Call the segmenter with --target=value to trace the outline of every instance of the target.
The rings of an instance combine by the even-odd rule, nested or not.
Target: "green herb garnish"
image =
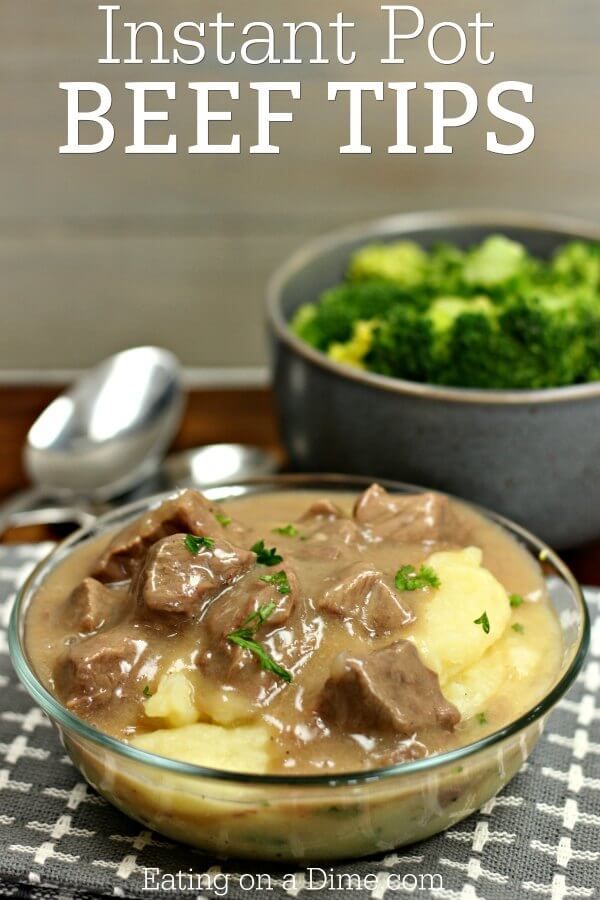
[[[273,584],[279,593],[283,595],[289,594],[291,590],[287,576],[286,571],[281,571],[270,575],[260,576],[259,580],[268,584]]]
[[[238,632],[233,632],[227,636],[228,640],[244,649],[248,650],[256,656],[262,669],[273,673],[288,683],[292,682],[293,678],[292,674],[277,663],[259,643],[252,637],[250,633],[245,634],[241,628]]]
[[[512,624],[512,630],[516,632],[517,633],[524,633],[525,629],[523,625],[522,624],[517,622],[517,623]]]
[[[187,534],[184,540],[184,543],[189,552],[196,556],[200,551],[200,549],[205,549],[212,550],[215,546],[215,540],[211,538],[202,536],[196,536],[191,534]]]
[[[276,552],[276,548],[274,547],[270,549],[266,548],[264,540],[259,540],[249,549],[257,555],[257,564],[264,565],[270,567],[274,566],[283,561],[283,557]]]
[[[291,523],[284,526],[277,527],[272,529],[273,533],[276,533],[285,536],[291,537],[295,537],[299,535],[298,529]]]
[[[483,726],[483,725],[487,724],[487,716],[485,712],[480,712],[476,714],[476,718],[479,725]]]
[[[150,686],[146,684],[143,689],[143,693],[144,697],[148,699],[152,697],[153,695]]]
[[[509,602],[511,607],[516,608],[520,606],[524,601],[523,596],[514,593],[509,595]]]
[[[478,619],[474,620],[474,624],[481,625],[482,628],[485,634],[489,634],[490,630],[490,625],[487,613],[485,610]]]
[[[292,682],[293,678],[292,674],[276,662],[255,638],[256,632],[277,607],[273,601],[260,607],[247,618],[240,627],[227,635],[227,640],[236,645],[253,653],[257,658],[262,669],[273,673],[288,683]]]
[[[439,578],[432,568],[426,565],[421,565],[418,571],[411,565],[403,565],[397,572],[395,576],[395,585],[398,590],[407,591],[412,591],[426,587],[439,588],[441,583]]]
[[[255,626],[254,630],[257,630],[269,617],[276,609],[277,605],[272,601],[260,606],[251,614],[243,622],[240,630],[246,629],[247,631],[249,625]]]
[[[230,525],[232,521],[232,518],[222,513],[216,512],[214,516],[218,523],[224,528]]]

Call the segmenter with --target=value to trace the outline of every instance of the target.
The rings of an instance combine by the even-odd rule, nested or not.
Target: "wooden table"
[[[279,440],[272,397],[270,390],[249,389],[245,390],[212,390],[194,391],[189,396],[186,410],[181,427],[173,445],[173,449],[183,449],[208,443],[237,442],[253,444],[276,451],[284,458],[284,452]],[[21,451],[28,428],[35,418],[59,391],[58,387],[0,387],[0,496],[6,496],[26,484],[26,477],[21,464]],[[564,558],[582,583],[600,585],[600,540],[593,544],[563,553]],[[5,535],[4,541],[48,539],[48,533],[37,529],[23,529]]]

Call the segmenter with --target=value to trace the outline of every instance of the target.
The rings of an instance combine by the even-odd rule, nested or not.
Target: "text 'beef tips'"
[[[413,621],[415,617],[411,610],[405,606],[398,592],[389,586],[381,572],[368,565],[357,563],[345,570],[341,581],[326,591],[318,601],[318,608],[335,615],[344,620],[358,621],[372,636],[377,637],[394,632]]]
[[[92,574],[97,579],[104,582],[116,582],[132,578],[140,568],[148,548],[160,539],[176,533],[187,533],[199,536],[217,537],[223,534],[224,530],[215,514],[217,509],[201,494],[193,490],[185,490],[128,525],[116,535],[98,561]]]
[[[394,732],[406,738],[435,727],[451,731],[460,719],[459,711],[445,699],[440,689],[437,675],[423,664],[414,645],[408,641],[400,640],[383,649],[377,650],[362,658],[342,657],[335,661],[333,670],[324,687],[318,702],[317,711],[324,720],[348,733]]]
[[[174,613],[192,616],[198,611],[201,604],[241,576],[255,564],[256,558],[254,553],[237,547],[222,539],[200,537],[195,543],[187,534],[176,534],[158,540],[149,550],[136,584],[136,589],[140,600],[146,608],[156,612]]]
[[[358,497],[354,507],[354,518],[358,524],[369,529],[375,537],[403,542],[419,543],[426,541],[457,541],[458,524],[449,506],[447,497],[434,493],[426,493],[410,495],[391,495],[379,485],[374,484]]]

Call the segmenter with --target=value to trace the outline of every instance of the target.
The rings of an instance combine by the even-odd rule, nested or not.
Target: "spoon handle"
[[[37,488],[29,488],[18,493],[0,505],[0,538],[8,529],[33,525],[56,524],[63,522],[75,522],[81,527],[91,524],[96,517],[91,512],[83,508],[64,504],[55,497],[51,497],[45,492]]]

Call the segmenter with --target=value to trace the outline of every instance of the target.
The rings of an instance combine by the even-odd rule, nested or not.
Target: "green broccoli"
[[[489,237],[467,254],[463,270],[463,278],[466,284],[477,288],[490,289],[503,285],[527,271],[529,258],[524,246],[501,235]]]
[[[376,373],[420,382],[428,382],[432,366],[432,354],[434,343],[432,324],[415,309],[409,306],[395,306],[384,320],[379,320],[372,333],[370,350],[364,360],[366,367]]]
[[[600,245],[586,243],[579,241],[573,241],[562,247],[556,252],[553,258],[550,271],[552,275],[568,284],[585,285],[596,293],[596,300],[600,302],[598,291],[600,287]]]
[[[351,262],[349,280],[326,292],[318,303],[303,305],[294,318],[293,328],[304,340],[339,361],[393,377],[436,384],[489,389],[534,389],[600,380],[600,245],[572,242],[559,250],[549,262],[531,257],[522,245],[498,235],[465,252],[448,244],[414,255],[412,244],[371,245],[358,252]],[[401,258],[406,254],[405,281],[400,284]]]
[[[373,334],[378,325],[378,320],[365,321],[360,319],[354,323],[352,337],[344,343],[336,342],[329,345],[327,355],[335,361],[360,368],[365,368],[365,360],[369,353],[373,342]]]
[[[472,289],[464,283],[463,270],[465,262],[465,253],[455,246],[445,243],[440,243],[433,246],[429,254],[424,290],[426,290],[430,299],[445,295],[452,296],[470,295]]]
[[[348,272],[349,279],[356,281],[374,279],[382,279],[393,282],[404,288],[414,288],[423,283],[426,273],[427,255],[423,249],[415,243],[408,241],[401,241],[387,244],[371,244],[364,247],[355,253],[351,260]]]
[[[322,296],[318,304],[307,304],[300,307],[292,321],[292,330],[308,343],[320,350],[326,351],[331,343],[344,343],[352,337],[354,323],[359,320],[371,320],[386,315],[391,308],[397,304],[410,301],[405,292],[389,282],[376,280],[355,283],[344,283],[325,292]]]

